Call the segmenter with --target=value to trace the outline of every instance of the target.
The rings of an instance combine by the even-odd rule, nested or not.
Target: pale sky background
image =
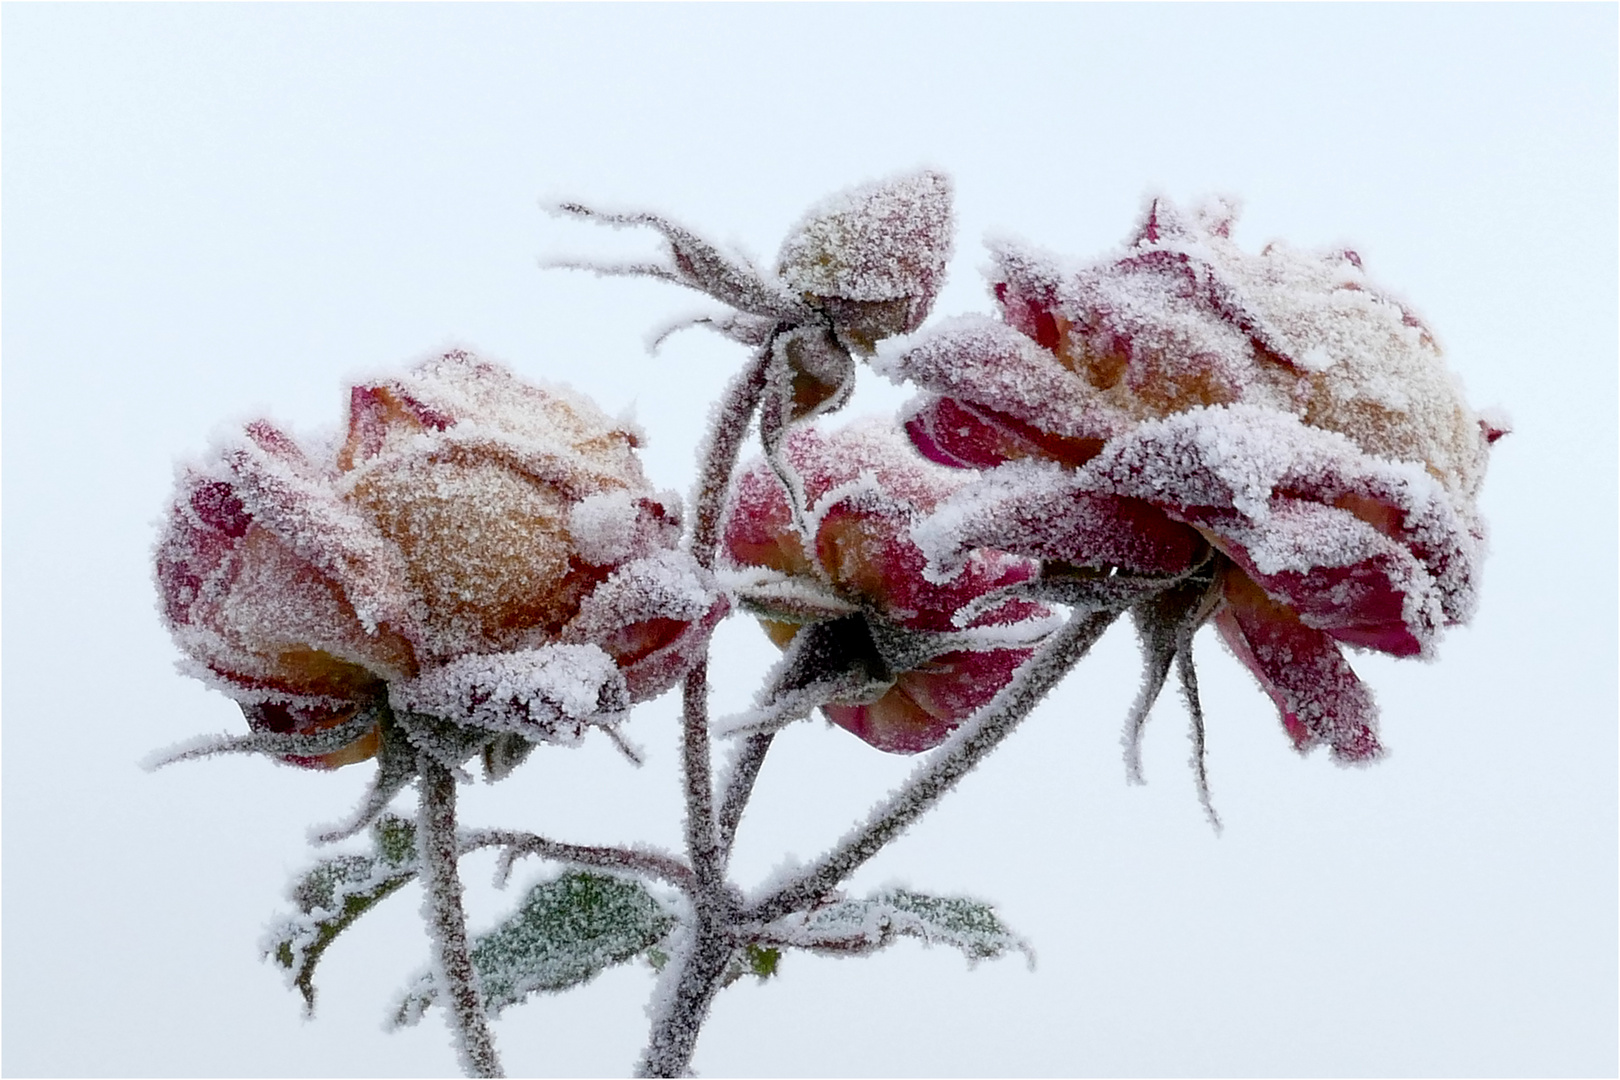
[[[546,218],[542,195],[658,209],[767,259],[806,205],[841,186],[927,163],[955,176],[961,232],[940,314],[990,308],[979,275],[986,232],[1008,232],[1081,257],[1122,240],[1147,193],[1241,195],[1240,243],[1355,244],[1374,280],[1404,294],[1431,320],[1476,405],[1505,406],[1517,430],[1497,447],[1482,501],[1494,532],[1478,619],[1448,635],[1436,664],[1358,657],[1381,704],[1389,760],[1367,771],[1292,754],[1269,702],[1208,632],[1200,640],[1213,792],[1228,829],[1218,840],[1204,824],[1188,769],[1184,713],[1167,693],[1147,733],[1147,788],[1125,785],[1118,734],[1138,677],[1134,642],[1121,626],[988,765],[856,879],[857,892],[891,881],[990,898],[1038,950],[1036,971],[906,943],[867,961],[787,956],[780,979],[723,993],[694,1060],[704,1075],[1613,1075],[1617,1069],[1616,377],[1616,6],[642,6],[6,5],[3,10],[4,533],[4,1072],[13,1075],[433,1075],[455,1070],[440,1016],[397,1036],[379,1030],[393,995],[426,958],[414,891],[396,895],[329,951],[314,1022],[255,948],[290,873],[307,862],[306,830],[348,811],[371,767],[318,775],[239,758],[140,772],[144,754],[197,733],[242,729],[234,705],[177,674],[148,573],[175,459],[200,452],[218,425],[263,414],[308,431],[340,422],[348,381],[459,343],[639,417],[655,481],[685,490],[707,404],[743,354],[696,332],[647,357],[645,332],[703,302],[670,286],[540,271],[541,256],[651,252],[652,241]],[[604,746],[543,751],[505,785],[466,793],[466,823],[522,826],[570,840],[678,844],[672,696],[640,710],[628,730],[653,756],[637,773]],[[753,883],[790,855],[812,858],[910,767],[814,722],[779,741],[740,839],[737,876]],[[642,1049],[650,971],[632,964],[568,995],[530,1001],[496,1026],[512,1074],[623,1074]],[[722,708],[745,700],[773,650],[740,619],[722,632]],[[473,928],[489,926],[543,868],[524,864],[507,894],[489,887],[490,858],[467,862]],[[866,375],[852,411],[893,409],[907,395]]]

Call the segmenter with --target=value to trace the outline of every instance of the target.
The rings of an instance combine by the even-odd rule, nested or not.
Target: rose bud
[[[972,551],[957,579],[943,586],[924,577],[924,557],[909,537],[910,526],[963,484],[960,476],[922,461],[887,426],[864,424],[829,434],[802,427],[787,436],[783,453],[803,485],[805,534],[799,531],[782,483],[765,463],[757,463],[740,476],[728,509],[723,551],[735,568],[766,571],[740,599],[762,615],[762,625],[775,644],[787,650],[802,634],[821,634],[820,654],[828,666],[855,668],[854,695],[820,703],[825,716],[881,750],[914,754],[937,745],[1003,687],[1031,652],[1027,634],[1012,648],[1017,623],[1026,630],[1050,613],[1024,600],[991,601],[972,618],[959,618],[970,603],[1033,576],[1036,563],[985,550]],[[810,673],[829,681],[842,673],[830,670]]]
[[[852,352],[870,356],[877,340],[913,331],[922,324],[943,282],[954,230],[950,180],[939,172],[923,171],[844,190],[812,208],[785,240],[778,256],[778,276],[786,287],[829,314],[841,344]]]
[[[254,730],[307,737],[387,702],[492,731],[519,731],[536,741],[571,741],[579,736],[582,700],[622,704],[666,690],[725,608],[696,567],[681,563],[678,501],[650,490],[634,453],[637,437],[575,394],[528,385],[503,368],[456,351],[427,361],[403,377],[353,387],[346,438],[322,455],[260,421],[184,473],[155,560],[164,616],[194,671],[238,701]],[[375,728],[341,749],[300,763],[329,767],[364,759],[376,751]],[[488,695],[497,685],[512,715],[498,721]]]
[[[564,262],[562,266],[655,277],[690,287],[725,305],[727,312],[678,323],[658,338],[686,326],[702,325],[767,355],[761,414],[761,437],[770,456],[787,427],[842,408],[855,387],[855,355],[871,357],[879,340],[915,330],[924,321],[944,280],[954,230],[950,182],[943,174],[925,170],[847,189],[813,207],[783,241],[774,273],[711,243],[683,226],[652,212],[604,213],[577,202],[560,203],[559,212],[612,225],[650,228],[660,234],[668,247],[665,261],[623,267]]]
[[[1368,283],[1355,252],[1305,253],[1275,243],[1253,256],[1230,241],[1232,209],[1218,202],[1189,217],[1157,199],[1122,252],[1081,268],[1013,246],[998,250],[994,290],[1006,323],[959,319],[894,361],[893,370],[931,392],[912,408],[906,429],[923,454],[946,465],[992,468],[953,510],[949,525],[918,530],[925,548],[945,566],[978,544],[1080,566],[1111,567],[1137,574],[1192,574],[1203,543],[1214,549],[1205,595],[1186,604],[1177,616],[1190,624],[1157,635],[1184,650],[1197,623],[1210,619],[1275,702],[1298,748],[1325,742],[1341,762],[1376,757],[1375,707],[1339,650],[1341,644],[1403,656],[1429,654],[1443,626],[1467,621],[1474,609],[1484,530],[1475,503],[1490,444],[1506,430],[1505,422],[1485,422],[1468,406],[1430,331],[1406,306]]]

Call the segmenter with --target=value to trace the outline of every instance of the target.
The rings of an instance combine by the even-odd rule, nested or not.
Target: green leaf
[[[608,967],[633,959],[661,940],[676,921],[641,884],[627,879],[576,870],[533,887],[511,917],[473,941],[471,954],[488,1014],[492,1017],[536,992],[556,992],[584,983]],[[416,1024],[437,994],[431,975],[423,974],[407,992],[394,1017],[395,1027]]]
[[[486,779],[491,782],[500,780],[511,774],[532,752],[535,744],[515,733],[497,735],[483,750],[483,762]]]
[[[960,950],[972,963],[1022,951],[1033,967],[1033,953],[1029,945],[1001,922],[990,903],[966,897],[938,897],[902,889],[889,889],[863,899],[842,899],[806,913],[796,913],[773,922],[757,940],[824,953],[839,954],[864,954],[880,950],[902,937],[916,938],[930,944],[943,944]]]
[[[417,876],[417,861],[414,824],[391,814],[376,819],[372,827],[374,852],[370,855],[342,855],[320,861],[295,882],[290,893],[300,912],[274,926],[261,943],[265,955],[287,971],[292,985],[302,993],[307,1013],[313,1014],[315,998],[314,971],[323,953],[336,937],[368,910]]]
[[[724,975],[722,985],[728,987],[745,976],[752,975],[760,982],[764,982],[777,975],[782,950],[773,946],[763,946],[750,942],[734,955]]]
[[[781,957],[781,950],[773,947],[763,947],[750,943],[743,952],[749,973],[762,980],[768,979],[776,975]]]

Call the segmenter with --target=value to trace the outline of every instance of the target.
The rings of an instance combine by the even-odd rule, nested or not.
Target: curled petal
[[[567,527],[577,557],[587,563],[599,566],[612,566],[645,557],[661,550],[672,550],[679,541],[681,528],[680,499],[671,491],[655,496],[621,489],[614,489],[588,495],[572,506]]]
[[[1194,410],[1145,424],[1113,442],[1081,471],[1092,488],[1151,501],[1211,534],[1232,536],[1236,545],[1252,553],[1259,575],[1306,574],[1316,567],[1344,567],[1376,556],[1402,563],[1394,584],[1404,592],[1414,588],[1426,594],[1407,615],[1413,635],[1427,643],[1430,600],[1439,606],[1441,623],[1464,620],[1475,604],[1477,569],[1482,552],[1479,526],[1460,510],[1445,488],[1419,465],[1370,458],[1342,435],[1309,427],[1287,412],[1245,405]],[[1422,573],[1410,573],[1396,550],[1407,553]]]
[[[229,471],[231,487],[248,515],[293,554],[337,585],[368,633],[385,624],[413,639],[417,636],[406,565],[371,522],[343,502],[314,463],[308,460],[290,439],[266,423],[259,422],[248,427],[247,436],[225,452],[222,464]]]
[[[579,613],[563,632],[564,641],[596,642],[622,669],[631,701],[647,700],[672,686],[701,655],[711,632],[729,608],[711,576],[686,552],[668,551],[620,566],[581,603]]]
[[[1264,529],[1233,523],[1207,530],[1212,542],[1267,593],[1292,608],[1307,625],[1323,630],[1339,641],[1404,657],[1428,652],[1439,633],[1444,618],[1435,584],[1423,566],[1407,551],[1354,516],[1332,507],[1291,501],[1275,508]]]
[[[352,520],[341,505],[323,495],[309,474],[313,471],[291,440],[260,422],[203,471],[186,471],[156,556],[156,579],[172,634],[193,661],[190,669],[237,699],[258,731],[310,733],[378,696],[382,678],[413,674],[416,665],[409,624],[397,596],[384,597],[388,580],[398,569],[366,534],[365,523]],[[391,610],[389,621],[367,625],[356,601],[370,596],[369,611]],[[332,536],[317,535],[326,524]]]
[[[979,316],[964,316],[949,320],[886,365],[892,378],[903,378],[1011,429],[1040,444],[1049,439],[1046,455],[1075,466],[1094,454],[1103,440],[1125,429],[1127,417],[1104,402],[1097,392],[1030,337],[1002,323]]]
[[[927,559],[912,537],[912,515],[841,509],[817,517],[816,550],[819,565],[825,568],[835,586],[867,599],[870,604],[890,614],[900,624],[908,629],[942,631],[956,628],[955,613],[991,591],[1031,579],[1036,564],[1001,553],[975,549],[961,552],[956,575],[942,583],[927,576]],[[979,626],[1008,623],[1029,617],[1037,609],[1021,602],[1006,602],[980,614],[968,625]]]
[[[952,398],[934,397],[913,401],[901,423],[918,451],[932,462],[955,468],[989,468],[1013,460],[1040,458],[1071,463],[1083,462],[1095,456],[1105,443],[1100,438],[1068,437],[1045,432],[1011,416]]]
[[[898,674],[893,687],[875,701],[858,704],[830,704],[822,708],[829,719],[877,748],[891,753],[910,754],[922,752],[940,744],[966,719],[996,695],[1031,654],[1031,650],[1006,650],[943,654],[919,669]]]
[[[1376,733],[1377,708],[1370,694],[1343,657],[1336,642],[1324,632],[1305,625],[1286,607],[1272,600],[1241,572],[1227,573],[1224,605],[1214,621],[1225,641],[1276,703],[1283,723],[1297,750],[1304,751],[1318,743],[1327,743],[1334,759],[1342,763],[1366,763],[1383,754]]]
[[[913,537],[935,572],[950,576],[961,564],[965,553],[976,547],[992,547],[1016,554],[1092,566],[1114,566],[1138,574],[1172,575],[1184,572],[1201,560],[1208,547],[1195,530],[1176,521],[1146,500],[1088,491],[1083,478],[1070,471],[1038,463],[1013,463],[984,475],[913,530]]]

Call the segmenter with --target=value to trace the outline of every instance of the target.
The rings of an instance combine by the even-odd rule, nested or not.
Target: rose
[[[346,439],[325,451],[304,446],[266,422],[253,422],[202,463],[184,469],[157,554],[156,573],[164,615],[192,670],[236,699],[255,730],[305,736],[340,725],[381,702],[539,741],[572,741],[586,721],[660,692],[676,680],[725,608],[693,564],[674,549],[680,534],[678,500],[651,491],[633,451],[638,437],[575,394],[528,385],[501,367],[452,351],[396,378],[353,387]],[[379,740],[375,726],[342,749],[300,761],[330,768],[371,757]]]
[[[935,746],[1005,686],[1032,650],[1007,645],[1017,637],[1012,624],[1037,622],[1047,611],[1023,600],[987,601],[984,609],[972,614],[967,607],[996,590],[1028,580],[1037,568],[1032,561],[981,549],[965,554],[963,573],[945,585],[924,576],[924,557],[909,537],[910,526],[963,484],[961,475],[924,463],[886,426],[865,423],[828,434],[804,427],[791,431],[781,452],[803,490],[802,532],[781,479],[763,461],[742,473],[729,500],[723,550],[736,569],[757,571],[739,591],[744,604],[761,615],[761,625],[779,648],[814,641],[798,653],[812,667],[804,681],[855,674],[853,691],[821,704],[826,717],[881,750],[915,754]]]
[[[1152,574],[1189,573],[1213,549],[1208,589],[1174,613],[1186,633],[1208,618],[1275,701],[1298,748],[1325,741],[1339,761],[1365,760],[1378,754],[1373,702],[1340,653],[1339,643],[1405,656],[1430,653],[1442,626],[1466,621],[1474,609],[1484,530],[1475,505],[1489,446],[1506,428],[1470,410],[1430,331],[1407,307],[1369,284],[1354,251],[1311,255],[1275,244],[1252,256],[1230,242],[1231,208],[1218,202],[1187,219],[1158,199],[1124,251],[1077,269],[1011,245],[999,249],[994,289],[1006,322],[964,318],[944,327],[893,362],[896,371],[932,392],[912,408],[906,429],[924,455],[944,464],[995,469],[953,509],[952,528],[923,528],[918,535],[933,556],[949,563],[967,546],[984,544],[1072,564]]]

